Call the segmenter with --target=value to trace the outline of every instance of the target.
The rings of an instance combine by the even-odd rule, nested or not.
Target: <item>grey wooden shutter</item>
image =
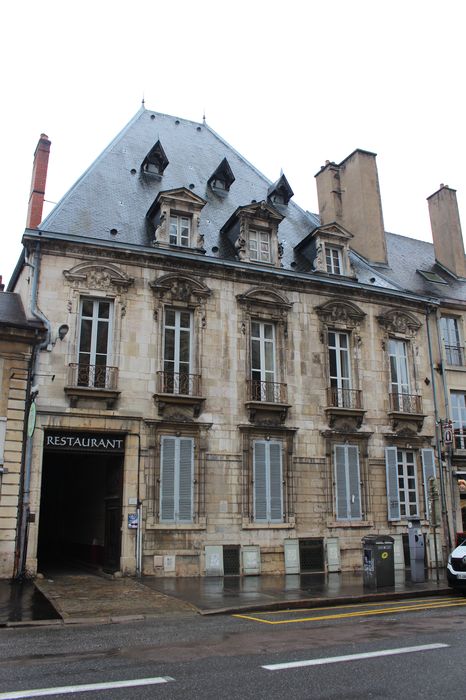
[[[386,455],[386,476],[387,490],[388,520],[390,521],[400,519],[400,505],[398,483],[397,447],[387,447],[385,451]]]
[[[336,494],[336,515],[337,519],[346,519],[349,517],[348,508],[348,493],[346,475],[346,464],[345,445],[335,445],[334,449],[335,471],[335,478],[336,486],[335,490]]]
[[[270,521],[283,522],[283,499],[282,476],[282,445],[278,442],[272,442],[268,444],[269,450],[269,454],[270,476],[269,480],[270,488]]]
[[[422,465],[423,471],[424,492],[425,502],[425,510],[426,518],[430,518],[429,482],[430,477],[435,477],[436,475],[434,456],[434,450],[431,448],[426,448],[421,450]]]
[[[255,441],[253,446],[254,458],[254,519],[257,521],[267,521],[267,482],[266,449],[266,443],[262,441]]]
[[[193,438],[179,438],[179,468],[178,491],[178,520],[188,522],[192,521],[193,487]]]
[[[161,446],[161,487],[160,498],[161,502],[160,513],[160,519],[163,521],[173,521],[175,518],[175,462],[176,438],[172,437],[162,437]]]
[[[362,516],[361,509],[360,478],[359,455],[358,447],[353,445],[348,445],[346,448],[347,452],[348,480],[349,490],[348,488],[350,517],[353,519],[361,519]]]

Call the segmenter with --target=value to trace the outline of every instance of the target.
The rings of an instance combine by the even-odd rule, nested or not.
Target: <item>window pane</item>
[[[190,347],[190,337],[189,332],[183,331],[185,332],[180,332],[180,347],[179,352],[180,362],[189,363]]]
[[[110,318],[109,317],[110,311],[110,304],[107,302],[99,302],[99,318],[106,319]]]
[[[92,317],[93,313],[93,301],[89,300],[83,300],[82,305],[82,315],[88,317]]]
[[[180,326],[183,328],[190,328],[190,324],[191,316],[190,312],[180,312]]]
[[[251,346],[252,350],[252,369],[260,369],[260,344],[259,340],[254,340],[253,338]]]
[[[91,342],[92,325],[92,321],[83,319],[81,322],[80,350],[81,351],[90,352]]]
[[[273,343],[265,343],[264,353],[265,365],[265,370],[270,372],[273,371],[274,364],[273,349]]]
[[[164,357],[165,361],[169,360],[170,361],[174,361],[175,355],[175,333],[173,329],[168,329],[168,327],[165,331]]]
[[[172,309],[166,309],[165,312],[165,325],[168,326],[174,326],[175,324],[175,311]]]
[[[253,337],[258,338],[260,335],[260,324],[257,322],[252,322],[251,325],[251,333]]]

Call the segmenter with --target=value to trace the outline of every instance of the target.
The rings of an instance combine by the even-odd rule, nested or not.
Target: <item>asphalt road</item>
[[[143,622],[107,625],[0,629],[0,699],[22,697],[57,697],[121,699],[224,698],[253,699],[296,698],[354,699],[373,698],[464,698],[464,652],[466,648],[466,598],[453,598],[338,608],[261,614],[244,617],[223,616],[204,618],[194,614],[167,616]]]

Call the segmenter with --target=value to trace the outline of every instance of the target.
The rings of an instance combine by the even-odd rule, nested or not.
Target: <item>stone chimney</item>
[[[380,192],[375,153],[357,149],[338,165],[327,161],[316,176],[319,212],[323,225],[334,221],[340,224],[354,236],[351,242],[351,247],[372,263],[387,264],[387,253]]]
[[[441,184],[439,189],[427,199],[428,203],[436,262],[458,277],[466,278],[466,268],[464,248],[458,207],[456,195],[456,190],[452,189],[447,185]]]
[[[27,228],[37,228],[41,221],[44,201],[48,164],[51,143],[46,135],[41,133],[34,155],[34,160],[32,173],[31,186],[26,225]]]

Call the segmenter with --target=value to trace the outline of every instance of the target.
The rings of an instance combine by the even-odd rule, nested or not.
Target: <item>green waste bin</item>
[[[367,536],[362,538],[363,552],[363,572],[364,586],[368,588],[376,588],[394,586],[395,581],[394,566],[394,541],[393,537],[385,535],[380,535],[376,536]]]

